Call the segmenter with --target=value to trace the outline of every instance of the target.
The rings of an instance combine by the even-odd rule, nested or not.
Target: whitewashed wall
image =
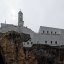
[[[60,29],[62,30],[58,29],[52,28],[47,27],[49,28],[45,27],[40,28],[42,27],[40,27],[39,33],[35,33],[35,32],[28,28],[23,26],[21,27],[16,26],[12,25],[4,25],[3,23],[1,29],[0,27],[0,32],[4,32],[3,33],[10,31],[16,31],[22,33],[22,32],[28,34],[30,34],[32,40],[30,40],[34,43],[32,44],[47,44],[53,46],[55,46],[64,45],[64,30]],[[25,45],[30,47],[31,45],[30,43],[28,46],[26,42]],[[45,32],[45,34],[42,34],[43,29]],[[54,33],[56,32],[56,34],[52,34],[51,35],[51,31]],[[49,34],[47,34],[47,31],[49,31]],[[57,41],[57,44],[54,43]],[[44,42],[47,41],[47,43]],[[52,45],[51,43],[52,40]]]
[[[56,34],[61,34],[61,29],[54,28],[48,27],[40,26],[39,33],[41,34],[55,34],[56,31]],[[44,30],[44,33],[43,32]],[[48,30],[48,33],[47,32]],[[52,32],[53,33],[51,33],[51,32]]]
[[[38,34],[34,34],[34,39],[33,37],[34,41],[33,39],[34,44],[47,44],[53,46],[55,46],[64,45],[64,37],[63,39],[62,35],[44,35]],[[57,44],[55,43],[57,40]],[[47,41],[47,43],[44,42]],[[51,43],[52,40],[52,45]]]

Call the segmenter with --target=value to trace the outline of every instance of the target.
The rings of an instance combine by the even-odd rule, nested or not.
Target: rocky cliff
[[[28,53],[25,52],[27,52],[23,47],[23,46],[22,42],[26,42],[30,39],[30,35],[22,33],[20,34],[16,32],[12,31],[13,32],[8,32],[4,34],[0,34],[2,35],[0,39],[0,54],[2,55],[4,63],[7,64],[36,64],[37,60],[36,62],[35,57],[32,53],[29,53],[30,57],[30,60],[28,57]],[[33,61],[34,61],[34,62],[33,63]],[[0,62],[0,64],[1,64],[1,63]]]
[[[64,64],[64,46],[54,47],[46,45],[42,45],[38,44],[37,45],[35,44],[30,48],[24,48],[22,42],[26,42],[30,39],[31,39],[29,34],[19,33],[12,31],[13,32],[9,32],[2,34],[1,32],[0,34],[1,38],[0,39],[0,64]]]

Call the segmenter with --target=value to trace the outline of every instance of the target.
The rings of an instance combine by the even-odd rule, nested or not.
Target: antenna
[[[6,18],[5,20],[5,25],[6,23]]]

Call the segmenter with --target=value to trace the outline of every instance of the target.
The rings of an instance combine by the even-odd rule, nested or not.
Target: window
[[[33,44],[33,42],[30,43]]]
[[[43,32],[44,34],[44,31]]]
[[[26,43],[29,44],[29,42]]]
[[[47,44],[47,41],[44,42]]]
[[[57,44],[57,41],[55,41],[55,44]]]
[[[56,32],[55,33],[56,35]]]
[[[51,43],[52,45],[52,40]]]
[[[52,31],[51,34],[53,33]]]

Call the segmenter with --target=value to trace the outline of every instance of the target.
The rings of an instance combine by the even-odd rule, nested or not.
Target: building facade
[[[64,45],[64,29],[53,28],[51,27],[40,26],[39,31],[40,32],[36,33],[29,28],[25,27],[24,24],[23,17],[23,13],[20,11],[19,10],[18,17],[18,26],[12,25],[14,24],[9,24],[1,23],[0,33],[1,31],[1,33],[5,33],[9,31],[15,31],[21,33],[23,33],[30,34],[31,38],[31,41],[25,42],[27,43],[23,42],[23,46],[26,47],[30,47],[34,44],[41,44],[53,46],[59,46]]]

